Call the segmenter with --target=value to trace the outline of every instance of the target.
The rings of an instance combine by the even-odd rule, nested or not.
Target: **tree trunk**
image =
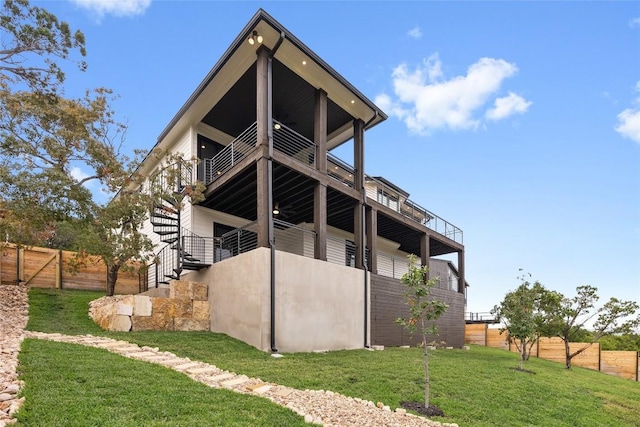
[[[115,291],[115,286],[117,281],[120,265],[117,264],[107,266],[106,296],[113,296]]]
[[[568,339],[566,339],[564,340],[565,350],[565,364],[567,369],[571,369],[571,361],[572,357],[570,353],[570,348]]]
[[[423,342],[424,358],[425,380],[425,408],[429,408],[430,392],[430,387],[429,364],[429,357],[428,352],[426,335],[423,334]]]

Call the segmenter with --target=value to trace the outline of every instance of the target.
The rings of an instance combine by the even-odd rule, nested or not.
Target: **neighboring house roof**
[[[328,98],[344,111],[354,118],[363,120],[369,128],[385,120],[387,115],[277,21],[260,8],[250,21],[242,30],[222,56],[158,137],[158,145],[174,132],[182,129],[205,118],[211,109],[241,78],[256,60],[255,47],[248,44],[247,40],[255,30],[263,37],[263,45],[272,50],[277,47],[274,58],[314,87],[324,89],[328,94]],[[341,127],[328,136],[328,148],[334,148],[353,137],[353,126],[342,123]],[[255,99],[252,101],[255,110]]]

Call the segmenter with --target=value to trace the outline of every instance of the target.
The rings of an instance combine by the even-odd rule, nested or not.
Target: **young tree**
[[[537,281],[531,284],[524,275],[519,278],[522,283],[517,289],[506,294],[502,302],[494,307],[491,312],[504,325],[500,331],[507,331],[510,339],[514,342],[520,355],[519,370],[524,370],[524,362],[529,359],[531,349],[538,339],[541,329],[549,317],[549,311],[561,300],[561,295],[547,290]]]
[[[594,308],[599,298],[596,287],[585,285],[576,288],[576,297],[562,299],[557,310],[541,332],[546,336],[558,336],[564,341],[565,351],[565,364],[567,369],[571,369],[573,358],[583,352],[602,337],[615,334],[629,334],[640,325],[640,315],[635,316],[640,306],[634,301],[623,301],[613,297],[599,308]],[[570,345],[592,321],[591,332],[591,337],[587,344],[571,352]]]
[[[424,404],[426,411],[430,406],[430,388],[429,359],[427,335],[437,335],[437,326],[435,322],[446,310],[448,307],[447,303],[430,298],[431,291],[437,282],[439,278],[433,278],[426,280],[428,276],[428,266],[416,266],[416,256],[412,254],[409,257],[409,271],[401,277],[401,281],[407,288],[405,297],[409,310],[409,318],[397,318],[395,322],[402,326],[412,335],[417,332],[421,334],[424,359],[425,381],[425,389]]]

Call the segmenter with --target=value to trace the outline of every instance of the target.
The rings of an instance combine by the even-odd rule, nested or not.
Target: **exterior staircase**
[[[179,280],[181,275],[184,270],[196,271],[211,265],[207,260],[213,256],[207,252],[212,252],[213,249],[206,239],[181,226],[181,201],[190,182],[191,173],[184,173],[185,165],[181,164],[177,166],[175,164],[166,168],[153,178],[153,185],[162,189],[163,195],[155,200],[150,212],[150,221],[153,227],[153,231],[160,236],[160,241],[167,244],[156,254],[155,271],[155,286],[162,284],[169,284],[169,280]],[[179,166],[180,174],[175,174],[175,168]],[[173,175],[171,179],[166,178],[169,174]]]

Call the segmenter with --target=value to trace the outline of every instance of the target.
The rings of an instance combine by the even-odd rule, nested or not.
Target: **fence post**
[[[484,326],[484,333],[485,331],[484,338],[484,346],[487,347],[488,345],[488,326],[486,323]]]
[[[62,250],[58,249],[56,256],[56,289],[62,289],[62,276],[61,278],[62,270]]]

